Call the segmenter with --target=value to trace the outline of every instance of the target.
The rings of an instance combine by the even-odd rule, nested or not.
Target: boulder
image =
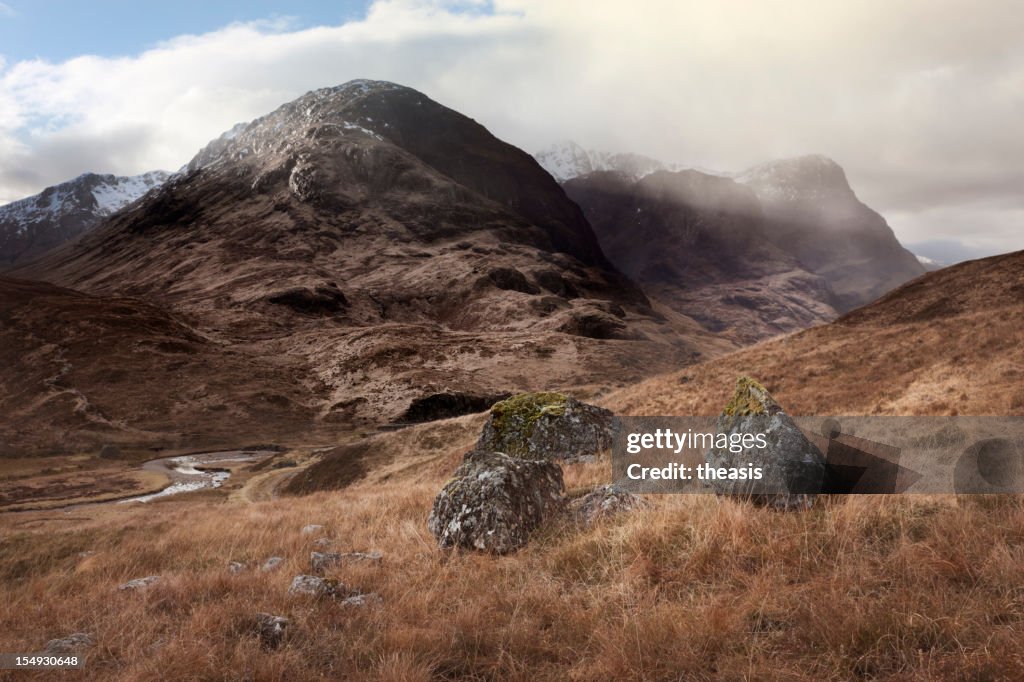
[[[599,520],[619,513],[628,511],[645,506],[644,501],[638,496],[616,485],[612,484],[601,486],[572,502],[571,508],[578,521],[588,527]]]
[[[823,488],[826,472],[826,460],[763,386],[749,377],[740,377],[737,382],[735,392],[717,422],[717,433],[740,437],[744,434],[765,434],[766,447],[736,445],[711,448],[705,455],[705,462],[713,468],[762,468],[761,480],[711,480],[706,483],[718,494],[736,497],[781,510],[795,510],[808,509]]]
[[[283,640],[289,621],[287,618],[265,613],[257,613],[256,616],[255,628],[261,643],[264,647],[272,649],[278,647]]]
[[[562,469],[551,461],[517,459],[502,453],[477,450],[468,453],[452,478],[437,495],[427,524],[442,548],[459,547],[503,554],[516,550],[526,543],[531,532],[551,516],[564,510]]]
[[[157,582],[161,579],[160,576],[153,575],[132,580],[119,586],[118,591],[131,591],[144,589]]]
[[[91,634],[80,632],[75,633],[63,638],[50,640],[46,645],[43,653],[57,656],[77,653],[93,645],[93,640]]]
[[[520,394],[494,404],[476,447],[479,450],[501,452],[518,458],[530,460],[556,460],[569,461],[592,460],[601,452],[611,447],[613,414],[608,410],[583,403],[569,396],[555,392],[541,392]]]

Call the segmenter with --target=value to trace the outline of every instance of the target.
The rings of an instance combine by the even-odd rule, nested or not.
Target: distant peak
[[[762,198],[791,198],[792,191],[803,191],[852,193],[843,168],[829,157],[819,154],[811,154],[771,161],[755,166],[738,175],[736,180],[755,189]]]

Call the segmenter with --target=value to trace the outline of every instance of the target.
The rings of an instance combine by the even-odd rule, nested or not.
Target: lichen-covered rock
[[[809,508],[825,483],[826,465],[824,456],[809,440],[762,385],[749,377],[740,377],[735,392],[717,422],[717,432],[739,437],[745,434],[764,435],[767,446],[735,444],[710,449],[705,456],[706,463],[714,468],[761,468],[762,478],[758,480],[724,479],[709,480],[708,484],[719,494],[733,496],[781,510],[797,510]]]
[[[257,613],[255,620],[255,628],[261,643],[267,648],[272,649],[276,648],[280,645],[284,638],[289,621],[287,618],[265,613]]]
[[[521,459],[576,461],[590,459],[611,447],[613,414],[608,410],[583,403],[569,396],[555,392],[541,392],[520,394],[494,404],[477,445],[478,450],[502,452]]]
[[[46,645],[43,653],[50,655],[65,655],[79,652],[93,645],[93,640],[91,634],[80,632],[75,633],[63,638],[50,640]]]
[[[342,583],[336,580],[307,575],[297,575],[293,580],[288,590],[288,594],[295,596],[306,596],[340,598],[351,596],[355,593]]]
[[[440,547],[461,547],[502,554],[516,550],[526,543],[531,532],[551,516],[564,510],[562,469],[554,462],[517,459],[502,453],[476,450],[468,453],[453,477],[437,495],[427,525],[437,539]]]
[[[588,527],[600,519],[620,513],[643,507],[645,503],[640,497],[616,485],[603,485],[572,502],[571,508],[578,521]]]

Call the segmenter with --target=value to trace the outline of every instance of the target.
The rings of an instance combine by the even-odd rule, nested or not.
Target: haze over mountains
[[[564,175],[591,168],[561,185],[531,156],[495,138],[483,126],[409,88],[381,81],[356,81],[312,92],[210,142],[182,170],[136,200],[30,262],[22,260],[0,280],[0,335],[9,369],[0,385],[0,405],[11,417],[1,434],[5,451],[42,451],[103,443],[232,444],[239,433],[274,441],[294,433],[315,441],[358,426],[448,415],[452,405],[475,405],[506,392],[558,388],[597,392],[718,356],[754,341],[828,321],[924,271],[878,215],[858,201],[838,164],[816,156],[773,162],[734,177],[670,168],[632,155],[574,156]],[[106,208],[85,175],[60,196],[82,196],[94,214]],[[18,204],[50,207],[39,197]]]

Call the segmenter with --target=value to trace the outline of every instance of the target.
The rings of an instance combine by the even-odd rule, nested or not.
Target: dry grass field
[[[544,528],[524,551],[505,557],[439,552],[425,525],[432,498],[478,430],[480,418],[463,418],[386,434],[377,440],[378,472],[341,490],[248,504],[217,490],[146,505],[99,505],[62,513],[6,514],[0,522],[0,651],[38,651],[49,639],[84,630],[94,636],[84,677],[103,680],[544,679],[1012,680],[1024,677],[1024,658],[1018,646],[1024,631],[1024,502],[1017,498],[832,498],[807,513],[780,514],[709,496],[649,496],[647,507],[585,529],[563,522]],[[326,574],[383,599],[380,604],[345,608],[336,601],[288,596],[290,578],[309,571],[309,555],[319,537],[335,538],[334,551],[382,551],[382,562],[344,564]],[[289,617],[286,641],[277,649],[262,648],[253,625],[257,611]],[[573,464],[565,467],[569,493],[580,492],[609,476],[602,464]],[[151,574],[163,579],[143,591],[119,592],[118,585]],[[258,566],[273,554],[285,559],[276,570],[262,573]],[[413,453],[408,444],[418,442],[418,466],[402,466]],[[249,565],[238,575],[226,570],[230,560]],[[320,533],[301,534],[306,524],[323,524]]]

